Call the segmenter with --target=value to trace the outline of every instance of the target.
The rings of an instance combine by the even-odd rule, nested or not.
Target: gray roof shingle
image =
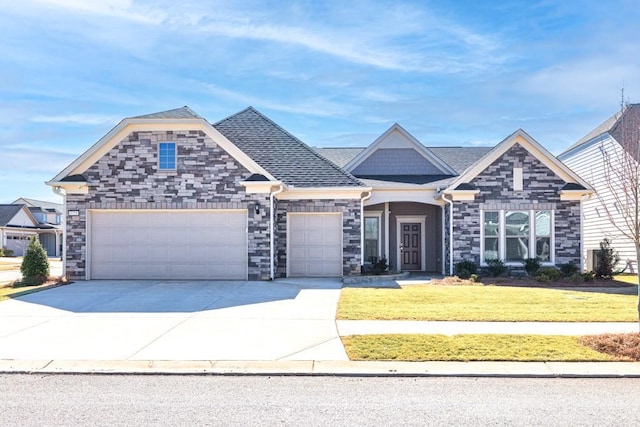
[[[0,207],[0,226],[6,226],[25,205],[19,204],[2,204]]]
[[[174,109],[155,113],[144,115],[132,117],[130,118],[137,119],[199,119],[203,118],[196,113],[187,106],[182,107]]]
[[[357,187],[363,185],[359,180],[344,171],[317,153],[308,146],[252,107],[248,108],[242,111],[213,124],[215,128],[234,144],[272,175],[286,184],[296,187]]]

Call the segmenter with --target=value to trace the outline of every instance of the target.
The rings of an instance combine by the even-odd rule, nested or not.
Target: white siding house
[[[613,174],[609,172],[612,168],[620,168],[619,160],[624,152],[623,146],[630,146],[629,139],[639,134],[633,128],[637,126],[640,115],[640,104],[632,104],[625,109],[623,115],[619,112],[557,157],[592,186],[596,193],[583,202],[583,258],[586,271],[594,268],[594,251],[599,249],[600,242],[605,238],[609,239],[613,248],[617,250],[620,256],[619,269],[627,267],[627,272],[637,272],[635,244],[618,229],[625,226],[621,207],[617,202],[614,192],[616,188],[622,189],[625,184]],[[605,166],[605,155],[611,160],[611,167]]]

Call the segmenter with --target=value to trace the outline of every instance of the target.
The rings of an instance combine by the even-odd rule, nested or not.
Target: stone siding
[[[67,196],[67,210],[78,210],[80,215],[67,218],[67,276],[72,279],[84,279],[86,271],[87,229],[87,209],[248,209],[248,276],[250,280],[268,280],[270,273],[269,194],[246,194],[245,188],[238,183],[252,174],[200,130],[174,132],[166,131],[132,132],[107,153],[84,173],[90,189],[87,195],[71,194]],[[158,142],[176,142],[177,156],[177,171],[158,171]],[[260,214],[255,214],[255,202],[260,202]]]
[[[453,241],[454,263],[464,260],[470,260],[478,264],[480,263],[481,238],[481,210],[530,210],[554,210],[555,256],[555,264],[569,263],[580,264],[580,201],[560,201],[560,190],[566,183],[552,171],[520,145],[516,144],[469,183],[480,191],[472,202],[462,201],[454,202],[453,216],[454,222],[454,236]],[[513,192],[513,167],[521,167],[523,171],[523,191]]]
[[[360,246],[361,236],[361,223],[360,200],[355,200],[280,200],[277,204],[276,260],[277,266],[277,277],[286,277],[287,267],[287,212],[343,212],[343,276],[360,274],[361,258]]]

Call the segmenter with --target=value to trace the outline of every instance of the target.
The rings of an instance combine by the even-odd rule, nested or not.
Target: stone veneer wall
[[[360,246],[361,234],[360,199],[353,200],[279,200],[277,204],[277,223],[276,242],[277,277],[286,277],[287,268],[286,264],[287,258],[287,212],[343,212],[343,276],[360,274],[361,259]]]
[[[560,201],[560,190],[566,183],[519,144],[515,145],[475,178],[470,183],[481,191],[472,202],[460,201],[454,202],[454,240],[454,263],[465,259],[480,264],[481,234],[481,210],[525,210],[554,210],[555,256],[555,264],[572,263],[580,265],[580,201]],[[513,192],[513,167],[523,167],[523,191]]]
[[[71,194],[67,196],[67,210],[78,210],[80,215],[67,218],[67,276],[71,279],[84,279],[86,270],[86,225],[87,209],[248,209],[248,275],[250,280],[268,280],[270,273],[269,194],[247,194],[239,182],[252,174],[200,130],[174,132],[170,131],[132,132],[84,173],[89,186],[89,195]],[[158,142],[176,142],[177,152],[177,168],[175,172],[157,171]],[[256,215],[254,208],[256,202],[260,203],[260,213]]]

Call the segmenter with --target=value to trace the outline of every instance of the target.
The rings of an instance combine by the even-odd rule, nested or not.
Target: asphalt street
[[[41,426],[76,425],[112,426],[123,425],[302,426],[381,426],[392,425],[415,426],[435,425],[494,426],[631,426],[640,423],[640,380],[629,379],[428,378],[278,377],[227,376],[24,375],[0,375],[0,425]]]

